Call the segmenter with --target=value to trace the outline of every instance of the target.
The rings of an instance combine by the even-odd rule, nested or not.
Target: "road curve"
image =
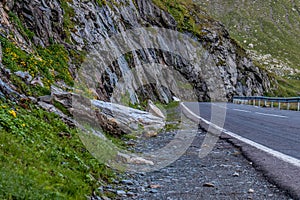
[[[216,103],[185,102],[184,105],[191,111],[198,116],[208,121],[211,119],[211,112],[212,106],[225,107],[222,109],[226,109],[226,113],[224,125],[222,128],[261,145],[300,160],[300,112],[257,107],[256,106],[232,104],[226,104]]]
[[[211,126],[216,127],[226,134],[222,136],[241,148],[244,155],[254,163],[255,168],[263,172],[269,181],[273,182],[280,188],[286,191],[295,199],[300,199],[300,112],[296,111],[290,111],[267,108],[263,108],[247,105],[243,105],[219,103],[185,102],[181,104],[183,111],[187,116],[200,124],[206,130]],[[212,122],[218,118],[225,123],[220,123],[216,126]],[[216,112],[216,106],[220,112]]]

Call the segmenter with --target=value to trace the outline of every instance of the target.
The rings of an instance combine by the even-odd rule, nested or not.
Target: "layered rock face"
[[[202,34],[195,37],[192,33],[186,32],[182,33],[191,38],[202,50],[201,60],[205,57],[206,61],[196,65],[175,52],[168,51],[168,47],[159,49],[151,48],[138,49],[133,47],[124,53],[119,55],[108,65],[97,65],[100,71],[93,90],[98,99],[106,101],[111,100],[118,83],[126,81],[126,77],[130,80],[130,84],[125,85],[122,90],[128,90],[131,103],[138,103],[142,100],[149,99],[169,102],[173,96],[179,96],[173,91],[174,87],[164,87],[172,83],[153,82],[143,80],[151,75],[153,80],[160,79],[161,68],[157,67],[143,69],[134,75],[134,70],[137,65],[141,65],[154,63],[164,66],[168,66],[177,71],[187,80],[195,90],[196,95],[199,101],[220,100],[215,95],[218,88],[222,87],[223,96],[229,101],[233,95],[261,95],[270,89],[270,81],[267,73],[254,65],[245,52],[236,42],[232,40],[223,25],[205,16],[205,20],[199,19],[197,23],[207,22],[202,24]],[[14,34],[14,40],[24,49],[28,51],[32,50],[33,45],[47,46],[52,43],[63,43],[67,49],[86,50],[89,59],[89,54],[96,51],[100,54],[100,60],[95,61],[101,64],[101,59],[106,56],[100,53],[106,47],[111,52],[121,52],[117,42],[107,43],[114,37],[130,30],[146,27],[157,27],[177,31],[177,23],[172,15],[162,10],[150,0],[122,0],[106,1],[105,5],[99,5],[99,1],[75,0],[71,1],[57,0],[50,0],[34,1],[28,0],[18,1],[8,0],[1,3],[1,34],[8,36],[9,32]],[[31,39],[24,37],[17,28],[12,25],[8,16],[10,12],[16,13],[25,27],[35,33]],[[159,36],[155,38],[159,47],[164,47],[167,39]],[[123,34],[122,39],[130,44],[134,44],[133,38]],[[70,64],[70,70],[75,77],[81,66],[75,67]]]

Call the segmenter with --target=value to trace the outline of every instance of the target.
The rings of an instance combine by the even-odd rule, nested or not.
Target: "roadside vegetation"
[[[0,103],[0,199],[86,199],[85,196],[91,195],[94,190],[97,194],[97,188],[100,187],[100,183],[110,182],[111,178],[114,177],[114,173],[92,156],[82,143],[75,129],[69,127],[62,122],[55,114],[49,113],[34,106],[29,104],[26,109],[14,104],[2,101]]]
[[[255,59],[276,78],[279,84],[278,88],[274,88],[274,91],[265,95],[280,96],[300,96],[300,45],[299,41],[300,35],[300,1],[289,0],[273,1],[275,0],[259,1],[246,0],[242,2],[237,0],[219,0],[213,1],[197,0],[196,2],[202,7],[211,15],[221,21],[229,31],[231,36],[238,41],[240,45],[256,54]],[[279,69],[283,71],[283,75],[272,73]],[[271,57],[266,60],[265,57]]]

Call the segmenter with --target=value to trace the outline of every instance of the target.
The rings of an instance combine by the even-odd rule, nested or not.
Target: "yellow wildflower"
[[[23,127],[25,127],[27,125],[23,123],[22,126]]]
[[[23,61],[22,60],[21,65],[26,66],[26,63]]]
[[[16,117],[16,112],[14,110],[10,110],[9,113],[14,117]]]

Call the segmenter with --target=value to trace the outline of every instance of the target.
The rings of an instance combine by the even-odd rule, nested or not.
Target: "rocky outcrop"
[[[47,111],[55,113],[62,118],[65,122],[71,126],[82,124],[88,124],[92,127],[99,128],[113,135],[118,136],[125,134],[135,133],[139,134],[152,135],[156,134],[160,129],[164,128],[165,120],[163,117],[158,117],[148,112],[143,111],[120,105],[112,103],[95,100],[90,100],[82,96],[72,93],[64,91],[59,88],[52,86],[51,91],[51,95],[40,97],[38,99],[38,105]],[[72,115],[74,119],[71,118],[54,106],[52,105],[54,101],[58,102],[68,110]],[[161,112],[157,107],[156,112]]]
[[[2,26],[2,30],[15,30],[9,20],[7,13],[11,10],[18,15],[25,27],[34,33],[32,40],[24,38],[21,34],[14,34],[18,41],[22,40],[29,48],[32,42],[36,45],[46,46],[53,42],[62,43],[70,49],[92,51],[97,47],[103,45],[106,40],[122,32],[135,28],[151,26],[167,28],[173,30],[177,30],[176,20],[168,13],[162,10],[151,1],[139,0],[115,0],[114,2],[106,1],[106,5],[99,6],[95,1],[84,1],[74,0],[70,2],[54,0],[42,1],[8,1],[1,3]],[[101,76],[98,80],[97,87],[93,88],[96,92],[99,99],[109,101],[118,81],[126,76],[126,72],[141,63],[159,63],[164,65],[173,66],[191,83],[196,90],[199,101],[215,99],[212,93],[218,89],[220,85],[224,86],[225,96],[229,101],[233,95],[261,95],[271,87],[268,75],[262,70],[255,66],[247,56],[244,50],[232,40],[223,25],[207,17],[206,23],[202,24],[202,35],[194,36],[190,33],[185,33],[195,40],[201,46],[206,50],[205,54],[211,60],[210,69],[205,78],[201,75],[202,71],[178,55],[158,49],[131,49],[130,56],[126,55],[117,58],[111,65],[101,67]],[[173,95],[170,88],[162,88],[155,85],[144,85],[140,88],[127,88],[130,92],[131,102],[136,103],[140,101],[140,97],[145,97],[166,102],[171,101]],[[113,52],[119,52],[118,47],[111,45],[109,49]],[[136,85],[140,80],[133,80],[132,85]],[[165,45],[163,39],[160,45]],[[69,21],[69,27],[65,26]],[[153,74],[160,72],[155,70]],[[125,36],[124,40],[129,39]],[[69,43],[63,42],[70,40]]]

